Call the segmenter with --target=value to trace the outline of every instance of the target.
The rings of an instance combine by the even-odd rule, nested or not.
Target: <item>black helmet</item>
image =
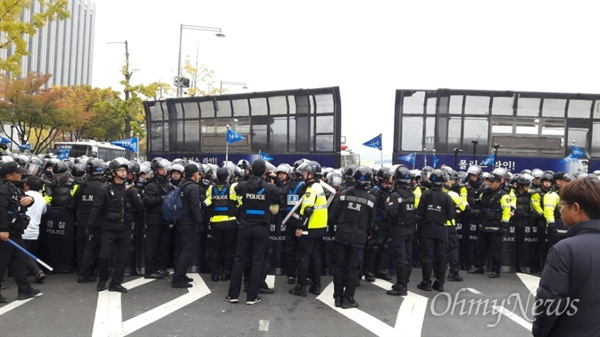
[[[342,174],[340,170],[334,170],[328,174],[327,177],[327,182],[330,186],[335,187],[340,187],[342,183],[343,179],[343,178]]]
[[[434,186],[440,186],[444,184],[447,180],[447,177],[446,172],[440,169],[435,169],[430,173],[429,180]]]
[[[134,161],[133,161],[129,163],[127,171],[130,173],[137,175],[140,173],[140,165],[138,162]]]
[[[29,157],[26,156],[21,154],[17,154],[13,156],[15,163],[16,161],[18,165],[24,168],[29,161]]]
[[[353,178],[356,184],[362,186],[368,186],[371,182],[373,178],[371,169],[366,166],[362,165],[357,167],[353,175]]]
[[[170,168],[170,163],[168,160],[161,157],[155,157],[151,162],[151,166],[152,170],[156,171],[159,169],[163,168],[169,171],[171,167]]]
[[[301,164],[295,171],[299,174],[307,173],[311,173],[315,175],[320,175],[321,173],[321,167],[319,163],[315,161],[309,161]]]
[[[398,167],[395,172],[395,173],[394,177],[397,182],[405,183],[409,183],[411,178],[411,173],[409,169],[405,167]]]
[[[378,182],[378,183],[385,182],[389,182],[389,180],[392,176],[392,175],[389,168],[387,167],[381,167],[377,172],[376,174],[376,178]]]
[[[519,187],[530,186],[530,185],[533,180],[533,176],[529,175],[531,174],[524,173],[524,174],[519,175],[517,180],[516,181],[516,182]]]
[[[457,172],[455,170],[451,169],[447,169],[443,171],[445,171],[447,175],[447,179],[450,180],[455,181],[455,182],[459,180],[459,176]]]
[[[122,167],[128,168],[129,162],[126,158],[120,157],[118,157],[114,159],[109,163],[109,169],[114,172],[115,171],[119,168]]]
[[[218,168],[216,172],[217,180],[222,183],[226,182],[229,176],[229,171],[227,168],[223,167],[219,168]]]
[[[354,173],[358,167],[359,166],[355,164],[351,164],[344,168],[343,175],[346,179],[352,180],[354,175]]]
[[[434,169],[430,166],[424,166],[421,171],[421,176],[424,177],[429,177],[430,173],[432,173]]]
[[[76,181],[81,181],[85,178],[86,172],[86,164],[84,163],[79,163],[74,165],[71,169],[71,174]]]
[[[70,171],[70,169],[66,162],[61,161],[57,161],[53,166],[52,171],[53,175],[63,174],[66,172]]]
[[[245,170],[247,170],[251,168],[251,166],[248,160],[242,159],[238,161],[237,166]]]
[[[469,167],[466,173],[468,177],[468,175],[474,175],[478,177],[481,177],[482,173],[482,170],[480,166],[476,165],[473,165]]]
[[[553,173],[550,171],[546,171],[542,173],[541,180],[544,181],[546,180],[549,181],[553,182],[554,180],[554,173]]]
[[[43,166],[43,162],[40,158],[36,157],[32,157],[29,162],[25,165],[25,169],[28,170],[28,174],[31,176],[37,176],[41,173],[43,169],[42,164]]]
[[[96,158],[89,160],[88,161],[85,166],[85,169],[86,173],[92,176],[100,176],[104,175],[104,169],[103,162],[99,159],[94,159]]]

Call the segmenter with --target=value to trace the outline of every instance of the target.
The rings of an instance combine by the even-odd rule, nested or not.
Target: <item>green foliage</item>
[[[32,17],[30,22],[21,22],[21,16],[24,10],[31,8],[34,0],[0,0],[0,48],[7,50],[14,48],[12,54],[5,59],[0,59],[0,70],[8,71],[15,76],[21,75],[21,62],[22,56],[30,55],[27,49],[27,41],[30,36],[34,36],[39,30],[49,22],[56,20],[63,20],[70,17],[70,12],[66,9],[68,2],[67,0],[55,0],[51,1],[43,0],[36,0],[45,11],[37,13]]]

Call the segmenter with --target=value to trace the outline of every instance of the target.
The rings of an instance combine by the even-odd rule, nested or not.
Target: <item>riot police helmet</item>
[[[367,186],[371,183],[373,178],[372,174],[372,170],[368,167],[363,165],[359,165],[356,169],[353,175],[354,182],[359,186]]]

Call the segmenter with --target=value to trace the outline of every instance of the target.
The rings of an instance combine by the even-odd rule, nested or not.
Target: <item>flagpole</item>
[[[572,160],[570,160],[570,165],[569,174],[573,174],[573,162],[575,158],[572,158]],[[573,152],[573,148],[575,145],[576,141],[574,139],[572,142],[572,154]]]
[[[436,160],[436,152],[435,147],[432,151],[433,155],[432,164],[433,162],[433,166],[435,169],[437,165]]]
[[[424,167],[427,166],[427,162],[426,155],[427,151],[425,146],[423,149],[424,153]]]
[[[226,134],[226,154],[225,161],[227,164],[228,160],[228,145],[229,143],[227,137],[227,131]],[[228,123],[226,126],[227,130],[231,129],[230,128],[230,126]]]
[[[416,159],[416,153],[415,151],[414,156],[412,163],[413,165],[412,169],[414,170],[415,169]]]

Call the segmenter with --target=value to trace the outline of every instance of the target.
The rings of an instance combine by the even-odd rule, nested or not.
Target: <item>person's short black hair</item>
[[[39,191],[41,190],[43,186],[43,182],[39,177],[35,176],[31,176],[27,178],[26,177],[25,183],[29,188],[31,190],[35,191]]]
[[[600,183],[595,182],[588,179],[577,179],[570,182],[560,189],[560,200],[568,204],[578,203],[583,211],[592,219],[600,219]]]

